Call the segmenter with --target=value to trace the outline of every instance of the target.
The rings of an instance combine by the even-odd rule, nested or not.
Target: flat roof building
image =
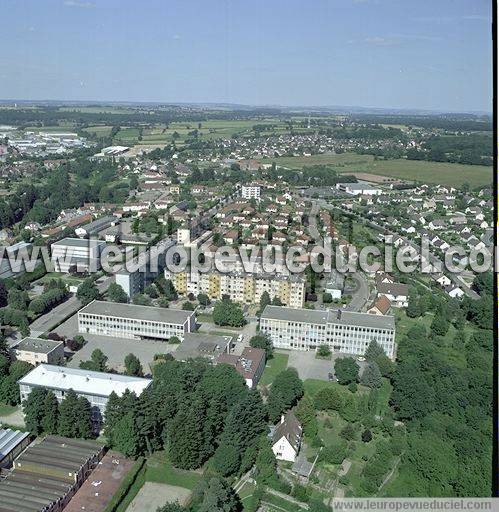
[[[13,471],[7,474],[6,478],[0,480],[0,511],[5,512],[61,512],[69,501],[102,458],[105,449],[103,445],[95,442],[79,439],[72,439],[49,435],[39,442],[28,447],[13,463]]]
[[[101,269],[100,256],[106,244],[102,241],[68,237],[56,242],[51,245],[51,260],[55,271],[67,273],[72,269],[82,272],[97,272]]]
[[[166,341],[173,336],[183,339],[185,334],[191,332],[195,329],[196,316],[194,311],[187,311],[156,307],[100,301],[93,301],[78,312],[78,331],[83,334],[88,333],[114,337],[137,339],[158,339]]]
[[[26,337],[15,345],[11,347],[11,352],[16,360],[25,361],[35,366],[41,363],[55,364],[59,364],[64,361],[64,345],[62,341],[56,341],[47,339],[32,337]]]
[[[8,467],[12,461],[30,442],[30,436],[29,432],[23,432],[16,430],[8,429],[0,429],[0,467]]]
[[[376,340],[392,360],[395,358],[395,322],[393,316],[378,316],[366,313],[360,313],[341,310],[311,310],[303,308],[292,308],[268,305],[261,315],[260,324],[261,331],[269,336],[275,348],[302,350],[316,350],[322,345],[328,345],[333,351],[350,353],[356,355],[364,355],[365,351],[372,340]]]
[[[94,426],[94,430],[98,431],[102,424],[108,399],[113,390],[119,397],[127,390],[134,393],[138,396],[151,385],[153,380],[130,376],[50,365],[41,363],[18,381],[20,389],[21,402],[25,401],[30,393],[34,388],[39,387],[52,391],[60,403],[67,392],[71,389],[79,396],[86,398],[90,402],[92,409],[92,419]]]
[[[205,358],[213,362],[223,353],[228,353],[233,336],[223,336],[200,333],[186,333],[182,342],[172,354],[175,359],[179,361],[185,361],[189,359],[195,359],[199,357]]]

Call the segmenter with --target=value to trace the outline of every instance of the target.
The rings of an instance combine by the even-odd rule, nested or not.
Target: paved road
[[[30,330],[31,336],[39,336],[42,334],[50,331],[64,320],[78,311],[82,306],[81,302],[74,295],[44,315],[38,318],[30,324]],[[109,276],[97,283],[97,287],[101,293],[105,292],[109,286],[114,280],[114,276]]]
[[[356,288],[351,294],[352,298],[350,302],[344,309],[349,311],[358,312],[362,310],[368,301],[370,293],[369,286],[368,282],[365,275],[360,272],[356,272],[348,275],[356,281]]]
[[[366,276],[361,272],[357,272],[353,273],[349,273],[348,276],[354,279],[356,283],[355,289],[350,292],[352,298],[349,304],[344,309],[349,311],[358,312],[362,310],[366,304],[369,298],[369,285]],[[320,202],[317,200],[312,202],[312,206],[309,217],[309,234],[315,239],[317,243],[322,243],[322,238],[317,227],[317,216],[323,204],[328,205],[324,201]]]

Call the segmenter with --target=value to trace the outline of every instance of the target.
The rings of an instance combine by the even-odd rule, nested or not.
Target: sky
[[[33,100],[219,103],[296,106],[354,106],[467,112],[492,110],[492,67],[491,2],[486,0],[120,0],[2,0],[0,70],[0,98]]]

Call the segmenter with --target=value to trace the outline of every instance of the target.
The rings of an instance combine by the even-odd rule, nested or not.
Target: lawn
[[[192,490],[194,489],[202,477],[202,473],[198,472],[175,469],[168,460],[167,456],[165,452],[157,452],[147,459],[147,463],[145,479],[147,481],[159,483],[163,483],[186,488]]]
[[[289,357],[287,354],[278,353],[274,353],[273,358],[268,360],[260,382],[260,385],[267,386],[273,382],[276,376],[287,368],[288,361]]]
[[[492,167],[469,165],[441,162],[433,162],[398,159],[399,160],[373,161],[369,168],[369,172],[375,174],[425,182],[442,184],[450,186],[458,187],[467,181],[472,188],[487,185],[492,185],[493,177]]]
[[[16,406],[14,406],[6,404],[0,404],[0,416],[7,416],[12,414],[19,408]]]
[[[393,177],[414,181],[420,181],[430,183],[435,183],[458,187],[467,181],[473,188],[485,185],[491,185],[493,178],[492,167],[459,164],[453,163],[420,161],[403,159],[387,160],[379,160],[375,161],[373,156],[344,153],[342,154],[323,154],[307,157],[301,156],[264,159],[263,162],[270,163],[275,161],[277,165],[289,168],[300,169],[304,166],[319,165],[327,165],[340,168],[342,173],[355,172],[367,172],[378,175]]]

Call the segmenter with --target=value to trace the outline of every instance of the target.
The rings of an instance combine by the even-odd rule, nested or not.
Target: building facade
[[[202,273],[194,273],[189,270],[176,273],[169,273],[167,277],[171,279],[175,288],[180,295],[192,294],[196,296],[200,293],[208,295],[211,300],[219,300],[225,295],[235,302],[243,304],[258,304],[264,292],[268,293],[271,299],[277,298],[285,305],[298,308],[303,307],[305,298],[305,280],[302,276],[294,275],[287,276],[276,274],[258,274],[239,272],[222,273],[217,271]]]
[[[182,340],[185,333],[194,331],[196,321],[195,312],[129,304],[121,304],[102,301],[93,301],[78,312],[78,329],[81,334],[89,333],[113,337],[136,339],[153,339],[166,341],[175,336]]]
[[[45,339],[33,337],[26,337],[11,348],[11,353],[16,360],[28,362],[34,366],[36,366],[41,363],[56,364],[61,364],[64,360],[64,345],[62,341],[54,341],[49,339]]]
[[[75,238],[65,238],[51,245],[51,260],[56,272],[68,273],[73,268],[79,272],[97,272],[101,269],[100,256],[102,251],[106,245],[104,241]]]
[[[80,397],[84,397],[90,402],[92,410],[92,419],[94,431],[99,431],[103,421],[106,407],[110,394],[114,391],[119,397],[127,390],[134,392],[138,396],[151,385],[152,380],[130,376],[85,370],[44,364],[40,364],[19,380],[21,402],[25,401],[34,388],[39,387],[52,391],[60,403],[64,398],[66,393],[71,389]]]
[[[330,347],[332,351],[341,352],[363,356],[369,344],[374,339],[382,347],[389,358],[395,360],[395,324],[393,316],[378,316],[366,313],[358,313],[341,310],[327,310],[323,311],[303,309],[297,309],[275,306],[267,306],[261,315],[260,328],[263,333],[269,336],[275,348],[302,350],[317,350],[322,344]]]
[[[248,185],[242,185],[241,193],[243,198],[248,199],[260,199],[260,194],[261,190],[260,186],[256,185],[250,185],[252,184]]]

